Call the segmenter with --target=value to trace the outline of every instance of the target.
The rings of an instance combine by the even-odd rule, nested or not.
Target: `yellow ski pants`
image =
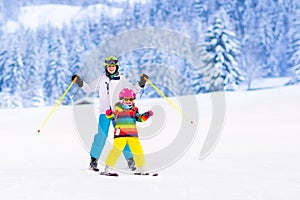
[[[116,163],[118,159],[126,145],[127,143],[132,153],[134,161],[135,161],[136,167],[140,167],[145,166],[145,160],[143,151],[139,138],[135,137],[121,137],[117,138],[114,138],[113,148],[110,151],[106,159],[105,164],[108,166],[113,167]]]

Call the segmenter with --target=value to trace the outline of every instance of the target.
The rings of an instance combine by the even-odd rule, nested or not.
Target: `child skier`
[[[154,114],[151,110],[142,114],[140,114],[137,107],[135,106],[134,101],[136,97],[136,93],[132,89],[124,88],[119,94],[119,99],[122,101],[115,104],[114,111],[110,110],[110,109],[106,111],[106,117],[111,120],[113,120],[114,128],[114,140],[113,147],[110,151],[106,159],[105,164],[106,164],[104,172],[101,172],[102,175],[116,175],[118,174],[109,172],[109,169],[113,167],[116,163],[118,159],[126,144],[128,144],[133,156],[137,169],[137,174],[142,175],[148,174],[144,172],[145,160],[142,147],[139,140],[137,131],[136,122],[143,122],[147,120],[151,116]]]

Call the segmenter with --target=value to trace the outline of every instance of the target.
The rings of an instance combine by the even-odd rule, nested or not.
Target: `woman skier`
[[[119,64],[118,59],[114,56],[108,56],[104,62],[104,71],[97,79],[93,81],[89,84],[82,80],[78,74],[74,74],[72,77],[72,81],[77,77],[75,83],[86,92],[93,92],[98,90],[99,94],[99,110],[98,133],[94,137],[94,138],[90,152],[90,169],[96,171],[100,171],[97,167],[98,161],[106,141],[108,134],[110,124],[110,120],[107,119],[105,115],[106,110],[111,108],[118,100],[117,95],[123,87],[130,87],[136,92],[140,91],[145,85],[148,76],[144,74],[141,75],[138,83],[132,86],[119,72]],[[127,161],[128,165],[131,170],[135,170],[136,169],[132,153],[127,144],[124,149],[123,153]]]

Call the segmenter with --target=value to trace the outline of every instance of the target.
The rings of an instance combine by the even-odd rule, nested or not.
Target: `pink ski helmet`
[[[124,88],[124,90],[123,88],[119,94],[119,99],[121,100],[125,98],[131,99],[135,100],[133,99],[136,99],[136,94],[133,90],[128,88]]]

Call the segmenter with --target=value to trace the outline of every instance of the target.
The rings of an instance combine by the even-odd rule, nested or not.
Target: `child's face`
[[[122,99],[122,103],[126,105],[133,105],[134,103],[134,98],[126,98],[126,97]]]

